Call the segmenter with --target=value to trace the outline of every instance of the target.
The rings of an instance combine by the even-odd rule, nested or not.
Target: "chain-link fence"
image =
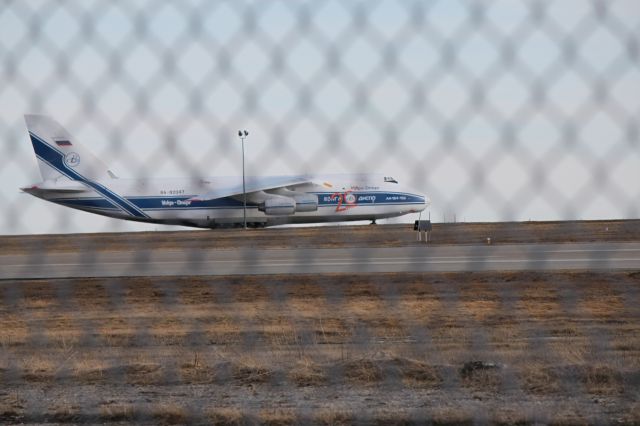
[[[520,267],[494,267],[495,262],[507,262],[486,245],[430,258],[429,262],[460,262],[459,272],[431,272],[417,251],[404,255],[405,267],[387,267],[389,252],[357,251],[367,244],[416,250],[408,225],[380,229],[251,231],[67,236],[76,232],[160,230],[161,226],[108,219],[42,201],[17,191],[41,180],[22,114],[50,114],[122,177],[217,176],[241,174],[239,129],[249,129],[246,161],[249,175],[381,172],[429,195],[433,222],[638,218],[640,194],[640,7],[634,0],[492,1],[235,1],[134,2],[88,1],[4,1],[0,10],[0,131],[6,159],[0,167],[1,234],[64,234],[57,237],[3,237],[0,319],[0,418],[2,422],[295,423],[599,423],[640,421],[639,266],[636,245],[571,246],[572,253],[593,253],[569,259],[554,246],[532,249]],[[434,231],[435,243],[526,242],[637,240],[637,222],[575,224],[523,234],[503,229],[441,227]],[[154,278],[154,270],[172,266],[170,277]],[[290,251],[284,260],[269,252],[284,246]],[[352,270],[318,249],[352,262]],[[220,248],[239,254],[240,260],[219,255]],[[45,275],[51,264],[66,270]],[[328,274],[321,262],[340,273]],[[211,261],[213,270],[197,266]]]

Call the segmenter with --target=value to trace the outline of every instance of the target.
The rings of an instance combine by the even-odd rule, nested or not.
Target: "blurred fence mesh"
[[[6,157],[0,168],[3,234],[128,230],[120,222],[70,211],[17,193],[17,188],[39,180],[21,114],[34,111],[50,114],[126,176],[239,174],[239,150],[236,130],[250,128],[248,163],[251,174],[376,171],[397,173],[432,199],[435,220],[489,220],[637,218],[640,195],[640,57],[640,7],[635,0],[507,1],[202,1],[162,2],[88,1],[4,1],[0,9],[0,133]],[[491,278],[487,275],[371,275],[339,277],[103,279],[2,282],[0,419],[4,422],[248,422],[295,423],[450,422],[611,422],[615,412],[621,422],[639,422],[638,274],[529,273]],[[79,264],[101,257],[94,241],[79,255]],[[30,265],[55,254],[45,248],[28,252]],[[188,252],[196,262],[202,254],[193,246]]]

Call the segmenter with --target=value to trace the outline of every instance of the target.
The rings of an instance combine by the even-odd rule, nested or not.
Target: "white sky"
[[[38,181],[40,177],[21,116],[28,111],[51,114],[122,176],[232,175],[240,173],[240,147],[235,134],[238,128],[249,128],[247,159],[249,172],[259,174],[375,172],[393,175],[433,199],[432,217],[473,221],[621,218],[637,217],[640,209],[640,4],[635,0],[526,0],[268,1],[79,1],[8,1],[0,11],[0,133],[6,161],[0,167],[0,234],[160,229],[165,227],[124,222],[59,207],[19,192],[18,188]]]

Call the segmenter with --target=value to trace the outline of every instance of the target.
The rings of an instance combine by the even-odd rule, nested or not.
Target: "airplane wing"
[[[277,176],[273,177],[247,177],[245,186],[247,194],[254,192],[270,190],[314,182],[307,176]],[[205,201],[234,196],[243,195],[243,187],[241,179],[238,183],[234,183],[191,198],[190,201]]]

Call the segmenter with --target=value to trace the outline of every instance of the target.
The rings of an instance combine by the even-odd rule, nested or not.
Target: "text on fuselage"
[[[161,200],[161,203],[163,207],[171,207],[178,206],[176,207],[190,206],[192,202],[193,201],[187,200]]]

